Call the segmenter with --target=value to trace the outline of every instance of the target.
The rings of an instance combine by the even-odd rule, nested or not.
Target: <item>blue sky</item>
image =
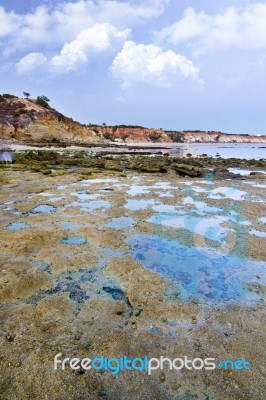
[[[230,0],[187,1],[183,0],[115,0],[111,1],[73,0],[66,1],[48,0],[40,1],[0,0],[0,92],[21,95],[23,91],[31,92],[32,97],[43,94],[51,99],[51,105],[63,113],[83,123],[130,124],[177,130],[187,129],[216,130],[232,133],[266,134],[265,96],[266,92],[266,1]]]

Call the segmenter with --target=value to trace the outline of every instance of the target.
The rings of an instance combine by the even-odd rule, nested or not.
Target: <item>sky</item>
[[[232,0],[196,0],[192,1],[180,0],[70,0],[66,1],[50,0],[36,1],[0,0],[0,93],[10,93],[21,97],[23,92],[30,92],[32,99],[43,94],[50,99],[50,105],[66,115],[80,122],[112,125],[125,124],[172,130],[215,130],[230,133],[266,134],[266,1]]]

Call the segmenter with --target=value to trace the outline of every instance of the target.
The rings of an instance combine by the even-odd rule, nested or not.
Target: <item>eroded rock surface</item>
[[[68,399],[134,399],[138,400],[163,399],[264,399],[265,383],[263,372],[265,337],[264,273],[261,264],[265,259],[265,238],[255,232],[265,232],[265,188],[262,180],[215,180],[209,178],[179,178],[175,172],[140,173],[115,171],[115,163],[97,173],[93,172],[85,178],[83,170],[67,170],[61,175],[19,170],[19,165],[13,164],[0,169],[1,187],[1,209],[0,236],[1,242],[0,293],[1,399],[57,400]],[[217,360],[246,359],[251,363],[250,371],[226,370],[218,368],[213,371],[157,370],[150,375],[139,371],[121,371],[117,376],[108,372],[60,370],[53,371],[53,359],[58,352],[65,357],[91,358],[99,356],[112,357],[181,357],[198,358],[213,357]],[[212,271],[200,260],[219,263],[216,251],[224,251],[224,255],[240,260],[237,267],[227,270],[221,265],[219,271]],[[184,270],[175,246],[181,249],[200,249],[197,257],[193,252],[188,269]],[[230,287],[238,280],[244,284],[240,297],[236,297]],[[194,276],[191,270],[198,264],[200,275],[197,286],[190,286]],[[148,242],[159,237],[163,244],[154,253]],[[173,275],[169,276],[168,259],[169,251],[173,252]],[[250,270],[244,268],[247,259],[254,264]],[[141,238],[139,247],[134,247],[135,238]],[[214,249],[210,255],[205,255],[208,248]],[[187,300],[182,297],[185,293],[190,294]],[[210,225],[201,225],[208,220]],[[145,264],[152,259],[153,264]],[[214,226],[216,230],[207,230]]]

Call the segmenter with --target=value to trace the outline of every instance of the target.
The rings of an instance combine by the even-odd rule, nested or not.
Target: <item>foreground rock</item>
[[[223,261],[217,271],[206,271],[202,262],[197,293],[204,292],[209,301],[182,301],[180,288],[183,284],[190,286],[190,273],[197,258],[193,258],[187,271],[176,273],[181,263],[174,261],[172,277],[166,278],[163,270],[157,270],[158,264],[169,259],[169,248],[162,246],[158,255],[155,247],[153,270],[147,268],[133,257],[134,247],[125,240],[133,235],[160,235],[164,243],[174,241],[190,247],[200,246],[202,251],[219,248],[221,243],[201,235],[209,230],[190,231],[191,223],[166,226],[171,219],[168,211],[174,212],[173,222],[186,214],[193,220],[202,202],[207,204],[196,218],[213,220],[215,213],[208,214],[212,207],[222,208],[221,215],[230,216],[227,222],[221,222],[223,229],[227,229],[229,245],[234,243],[233,229],[237,232],[236,245],[230,247],[231,255],[245,262],[246,257],[261,261],[265,260],[264,238],[254,235],[251,230],[263,232],[264,227],[265,207],[263,203],[264,189],[254,177],[255,183],[235,181],[177,178],[175,170],[167,175],[160,172],[149,173],[109,171],[117,166],[113,160],[108,160],[108,170],[102,169],[85,180],[80,170],[93,170],[87,167],[68,168],[68,173],[59,176],[30,171],[26,164],[13,164],[0,169],[1,191],[0,249],[1,257],[0,292],[0,399],[29,400],[96,400],[100,398],[111,400],[173,400],[216,399],[245,400],[250,399],[265,400],[264,354],[265,310],[263,275],[248,270],[249,281],[242,292],[258,300],[250,305],[245,304],[241,295],[235,303],[222,306],[216,303],[216,293],[221,290],[233,295],[226,287],[241,268],[240,261],[232,276],[227,276]],[[156,369],[150,375],[145,371],[121,371],[116,375],[103,371],[73,371],[67,366],[65,370],[54,370],[54,356],[59,353],[70,358],[118,357],[164,357],[172,359],[186,356],[190,359],[212,357],[219,361],[245,359],[250,362],[250,371],[234,369],[192,370]],[[166,225],[160,228],[150,218],[164,212]],[[152,250],[143,246],[142,257]],[[252,225],[238,225],[247,220]],[[144,167],[136,160],[136,168]],[[236,200],[238,193],[243,200]],[[195,202],[187,201],[192,196]],[[126,220],[129,225],[120,225]],[[220,190],[227,196],[220,196]]]

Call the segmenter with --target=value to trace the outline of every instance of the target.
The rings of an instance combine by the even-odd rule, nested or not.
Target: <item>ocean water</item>
[[[204,154],[210,157],[217,157],[218,155],[223,158],[255,159],[266,159],[266,144],[245,144],[247,143],[237,144],[232,143],[228,144],[219,143],[221,144],[187,143],[139,143],[141,144],[133,143],[134,147],[138,146],[140,150],[148,151],[152,153],[158,153],[161,148],[172,156],[185,157],[189,154],[194,157],[199,157]],[[12,162],[12,152],[5,150],[7,151],[0,151],[0,162]],[[121,145],[119,148],[109,148],[110,151],[118,154],[124,151],[130,151],[130,145],[127,147]],[[98,180],[98,182],[104,182],[109,183],[115,181],[112,179]],[[92,149],[94,153],[104,150],[101,147]],[[11,145],[10,148],[20,150],[19,145]],[[47,148],[35,148],[29,146],[29,149],[47,150]],[[87,148],[87,152],[91,152],[91,148]],[[92,180],[87,180],[89,186]],[[82,148],[83,151],[86,151],[86,148]],[[22,146],[24,150],[26,146]],[[57,148],[58,152],[61,148]],[[131,153],[135,153],[133,149]],[[65,148],[60,150],[66,150]]]
[[[205,154],[210,157],[210,156],[216,158],[218,154],[222,158],[227,158],[250,159],[266,159],[266,145],[262,144],[206,144],[196,143],[194,144],[179,144],[171,149],[169,153],[176,156],[181,157],[186,157],[188,153],[195,157],[201,156]]]

